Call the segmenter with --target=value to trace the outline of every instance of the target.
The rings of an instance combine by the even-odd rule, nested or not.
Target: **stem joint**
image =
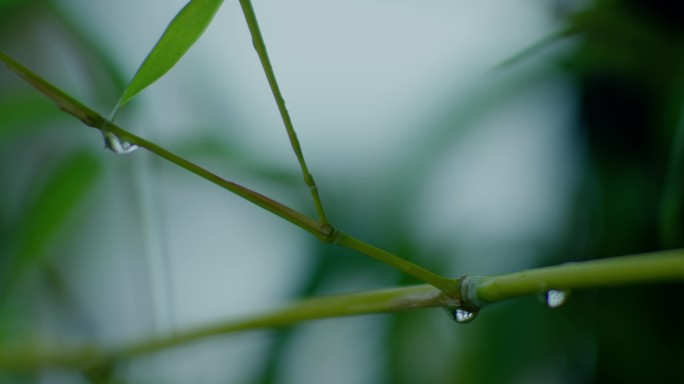
[[[478,311],[485,304],[477,297],[477,287],[479,284],[480,277],[476,276],[467,275],[459,278],[458,281],[458,287],[457,292],[460,296],[460,300],[462,304],[462,308],[472,311]]]

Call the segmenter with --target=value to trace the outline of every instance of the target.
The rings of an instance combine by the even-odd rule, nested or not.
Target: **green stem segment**
[[[178,334],[170,337],[139,344],[115,353],[116,358],[148,352],[213,335],[250,329],[282,326],[305,320],[444,305],[458,305],[477,308],[495,302],[521,296],[541,293],[552,289],[563,290],[673,281],[684,281],[684,249],[567,264],[497,276],[468,276],[461,279],[448,279],[336,230],[301,213],[244,187],[224,179],[172,153],[109,122],[100,115],[52,85],[1,52],[0,58],[9,68],[50,98],[62,109],[92,127],[111,132],[122,139],[146,149],[234,193],[312,233],[320,239],[353,249],[390,265],[432,285],[410,287],[391,290],[308,300],[265,315]],[[32,355],[37,367],[52,361],[56,364],[75,364],[83,359],[67,357],[51,359],[39,352]],[[0,367],[8,367],[7,360],[20,365],[21,355],[0,353]],[[90,355],[90,350],[81,354]]]
[[[509,274],[496,276],[468,277],[464,284],[469,286],[464,300],[481,307],[487,304],[521,296],[537,294],[552,290],[567,290],[649,283],[675,281],[684,281],[684,249],[663,251],[631,256],[618,257],[566,264],[555,266],[535,269]]]
[[[157,145],[149,141],[120,128],[114,124],[109,124],[107,130],[113,133],[118,137],[130,143],[145,148],[163,158],[245,199],[288,221],[309,232],[325,242],[329,235],[329,228],[314,220],[306,215],[250,189],[225,179]]]
[[[334,243],[357,251],[396,268],[407,274],[415,277],[438,288],[451,297],[457,298],[460,296],[458,282],[453,280],[436,274],[428,270],[381,249],[368,244],[341,232],[338,232]]]
[[[231,320],[216,324],[178,332],[168,336],[150,339],[106,352],[98,351],[92,348],[72,349],[65,348],[23,349],[0,348],[0,371],[13,370],[30,370],[50,366],[57,366],[96,370],[106,367],[117,361],[129,359],[216,336],[257,329],[274,328],[281,327],[317,319],[380,313],[387,313],[413,309],[451,305],[459,305],[456,301],[431,285],[420,285],[333,296],[303,300],[285,307],[262,314]]]
[[[252,4],[250,0],[239,0],[252,38],[254,47],[257,52],[283,121],[293,150],[296,156],[304,178],[304,180],[310,191],[317,213],[319,219],[322,224],[329,224],[328,220],[325,214],[314,179],[309,171],[297,136],[283,97],[279,88],[266,48],[256,17]]]
[[[367,244],[338,231],[328,224],[314,219],[302,213],[258,193],[233,182],[226,180],[211,172],[149,141],[125,130],[110,122],[99,114],[63,92],[4,54],[0,53],[0,61],[4,61],[8,67],[54,101],[61,109],[78,118],[87,125],[105,132],[110,132],[120,139],[146,149],[167,160],[209,181],[224,188],[311,233],[323,242],[334,243],[351,248],[397,268],[423,281],[434,285],[453,297],[457,292],[457,286],[450,280],[433,273],[380,249]]]
[[[42,93],[55,102],[60,109],[74,116],[87,125],[93,127],[101,126],[105,121],[98,113],[87,107],[25,67],[0,51],[0,61],[4,62],[6,66],[25,81],[32,85]]]
[[[471,276],[452,280],[457,286],[463,280],[462,292],[466,295],[462,300],[448,295],[430,285],[421,285],[374,291],[309,299],[260,315],[231,320],[133,344],[104,354],[92,348],[75,349],[63,348],[56,349],[12,350],[6,346],[0,349],[0,370],[33,370],[48,366],[66,366],[82,369],[88,367],[106,366],[121,359],[128,359],[215,336],[250,330],[281,327],[316,319],[398,311],[439,306],[477,307],[521,296],[539,294],[551,289],[565,290],[675,281],[684,281],[684,249],[589,261],[535,269],[499,276]]]
[[[129,358],[197,340],[219,335],[255,329],[276,328],[311,320],[379,313],[387,313],[413,309],[442,306],[456,302],[431,285],[421,285],[325,297],[303,300],[285,307],[260,315],[248,317],[184,332],[177,333],[169,337],[151,340],[132,345],[115,352],[113,356]]]
[[[6,55],[0,52],[0,61],[4,62],[11,70],[51,99],[57,104],[59,108],[74,116],[87,125],[102,131],[111,132],[119,138],[137,146],[145,148],[159,156],[213,183],[220,186],[313,234],[323,241],[328,241],[331,233],[331,228],[316,221],[306,215],[258,193],[233,182],[226,180],[211,172],[155,144],[147,140],[127,131],[112,123],[93,110],[78,101]]]

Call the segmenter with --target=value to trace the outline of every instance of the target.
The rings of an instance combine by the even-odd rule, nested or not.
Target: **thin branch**
[[[421,285],[324,297],[303,300],[277,310],[262,314],[235,320],[184,332],[180,332],[166,338],[162,338],[145,341],[121,349],[111,354],[112,358],[124,357],[129,358],[210,337],[243,331],[268,328],[277,328],[312,320],[370,314],[395,312],[413,309],[450,305],[459,305],[458,301],[447,296],[438,289],[430,285]]]
[[[330,227],[322,224],[304,214],[271,199],[263,195],[223,178],[145,139],[125,130],[110,122],[98,113],[78,101],[0,51],[0,61],[4,62],[9,68],[23,79],[54,101],[60,109],[74,116],[89,126],[105,132],[110,132],[128,143],[142,147],[171,162],[215,184],[220,186],[249,201],[287,220],[311,233],[323,241],[329,238],[332,231]]]
[[[119,138],[144,148],[234,193],[312,233],[320,239],[353,249],[384,262],[433,285],[425,285],[364,293],[306,300],[267,314],[175,334],[169,337],[147,341],[107,354],[95,354],[90,349],[78,350],[78,356],[60,352],[60,357],[38,349],[29,353],[0,353],[0,368],[60,365],[83,367],[83,358],[100,363],[147,353],[215,335],[254,329],[278,327],[313,319],[395,311],[435,306],[461,307],[473,310],[492,303],[520,296],[543,293],[549,290],[567,290],[633,284],[675,281],[684,281],[684,249],[567,264],[496,276],[467,276],[460,279],[446,279],[387,252],[349,236],[253,191],[226,180],[166,150],[115,125],[0,52],[0,58],[7,66],[58,104],[60,108],[78,118],[89,126],[115,134]]]
[[[275,76],[257,20],[251,1],[252,0],[239,0],[247,23],[251,34],[254,47],[259,57],[283,121],[292,147],[298,161],[306,184],[309,188],[317,213],[319,219],[322,224],[329,224],[324,211],[314,179],[309,171],[298,139]]]
[[[314,235],[324,242],[330,234],[330,228],[320,223],[304,214],[259,193],[227,180],[149,141],[122,129],[115,125],[108,125],[107,130],[113,133],[122,139],[146,149],[171,162],[209,181],[226,189],[243,198],[292,223]]]
[[[556,266],[535,269],[497,276],[469,277],[463,281],[462,293],[465,301],[479,307],[492,303],[512,298],[543,293],[552,290],[567,290],[626,285],[675,281],[684,281],[684,249],[677,249],[630,256],[616,257],[583,262],[569,263]]]
[[[460,298],[457,281],[437,274],[395,255],[350,236],[340,231],[337,235],[334,243],[357,251],[361,253],[374,258],[420,280],[440,289],[451,297]]]
[[[167,160],[209,181],[224,188],[309,232],[323,242],[334,243],[353,249],[386,263],[417,278],[422,281],[435,285],[451,296],[457,293],[455,288],[448,278],[440,276],[412,263],[403,260],[399,257],[362,242],[338,231],[330,225],[319,221],[256,192],[223,178],[145,139],[125,130],[109,121],[93,110],[84,105],[6,55],[0,52],[0,61],[4,61],[8,67],[51,99],[63,110],[79,119],[86,124],[108,134],[112,134],[119,140],[123,140],[129,145],[135,145],[146,149]]]
[[[25,345],[14,347],[4,345],[0,347],[0,373],[15,372],[33,372],[40,369],[54,367],[67,367],[79,369],[85,369],[94,361],[100,359],[101,354],[93,347],[67,347],[63,346],[55,347],[51,347],[38,345]]]
[[[0,348],[0,370],[27,370],[50,366],[60,366],[77,368],[109,366],[115,362],[194,342],[215,336],[250,330],[282,327],[306,321],[327,318],[390,312],[432,307],[441,307],[475,309],[496,302],[523,296],[540,294],[551,289],[572,290],[627,285],[684,281],[684,249],[674,250],[574,263],[535,269],[500,276],[469,276],[452,280],[460,289],[461,300],[450,297],[431,285],[421,285],[309,299],[266,313],[179,332],[172,335],[147,340],[107,352],[96,353],[92,348],[75,349],[17,350]]]
[[[47,348],[12,350],[8,348],[0,348],[0,370],[29,370],[49,366],[56,366],[95,370],[110,366],[118,361],[132,358],[215,336],[250,330],[281,327],[299,323],[305,321],[328,318],[400,311],[421,308],[461,304],[458,300],[448,297],[438,289],[430,285],[413,286],[325,297],[303,300],[276,310],[257,315],[227,321],[216,324],[178,332],[171,335],[147,340],[107,352],[98,353],[92,348],[75,349]]]

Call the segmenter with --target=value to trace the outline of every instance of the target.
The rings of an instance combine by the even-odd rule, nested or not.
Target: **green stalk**
[[[255,329],[276,328],[311,320],[328,318],[391,312],[453,304],[455,301],[433,286],[427,285],[421,285],[349,294],[332,296],[303,300],[285,307],[260,315],[253,316],[177,333],[168,337],[144,341],[124,348],[113,353],[112,357],[124,357],[129,358],[198,340],[214,336]]]
[[[638,255],[618,257],[573,263],[568,263],[556,266],[534,269],[505,275],[477,277],[473,276],[469,277],[463,281],[464,300],[480,307],[492,303],[521,296],[543,293],[549,290],[567,290],[614,286],[673,281],[684,281],[684,248],[675,250],[662,251]]]
[[[52,367],[67,367],[81,369],[87,368],[90,362],[100,359],[101,354],[93,347],[46,346],[34,345],[24,345],[16,347],[5,346],[0,346],[0,378],[4,377],[1,374],[17,372],[31,372]]]
[[[452,296],[457,293],[456,287],[452,281],[424,269],[387,252],[362,242],[345,234],[341,233],[325,222],[317,221],[306,215],[256,192],[221,177],[149,141],[123,129],[107,120],[99,114],[68,95],[20,64],[4,54],[0,53],[0,61],[5,62],[8,67],[51,99],[63,110],[79,119],[87,125],[95,128],[103,132],[109,132],[119,139],[146,149],[159,156],[255,204],[311,233],[323,242],[336,243],[358,251],[399,269],[423,281],[434,285]]]
[[[470,296],[461,300],[461,291],[456,298],[431,285],[420,285],[350,294],[308,299],[268,313],[178,333],[165,338],[154,339],[135,344],[113,353],[112,357],[133,357],[209,337],[254,329],[275,328],[317,319],[379,313],[384,313],[423,308],[448,306],[465,307],[475,304],[479,307],[496,302],[522,296],[533,295],[552,289],[568,290],[674,281],[684,281],[684,249],[565,264],[558,266],[534,269],[500,276],[469,276],[449,281],[455,286],[461,286],[462,294]]]
[[[216,336],[249,330],[282,327],[310,320],[378,313],[386,313],[414,309],[459,304],[457,300],[452,299],[436,288],[429,285],[412,286],[325,297],[303,300],[273,311],[257,315],[227,321],[184,331],[179,331],[172,334],[135,343],[125,347],[106,352],[99,352],[91,348],[75,349],[56,348],[11,350],[11,348],[0,348],[0,371],[11,370],[29,370],[49,366],[57,366],[96,370],[123,359],[129,359]]]
[[[123,129],[107,120],[98,113],[78,101],[0,51],[0,61],[4,62],[11,70],[51,99],[64,111],[74,116],[87,125],[102,131],[111,132],[119,138],[137,146],[145,148],[159,156],[213,183],[222,187],[247,200],[304,229],[324,241],[330,237],[332,230],[328,225],[324,225],[305,215],[295,210],[258,193],[233,182],[226,180],[211,172],[155,144]]]
[[[325,225],[329,224],[320,199],[317,187],[305,161],[302,150],[287,109],[276,79],[256,17],[251,0],[239,0],[252,37],[254,47],[257,52],[283,121],[293,150],[297,158],[306,184],[309,188],[320,222]]]
[[[84,105],[28,69],[20,64],[4,53],[0,52],[0,61],[4,62],[8,68],[24,80],[54,101],[60,109],[74,116],[89,126],[97,128],[103,124],[104,120],[99,114]]]
[[[327,318],[391,312],[432,307],[454,307],[477,308],[500,301],[522,296],[540,294],[550,289],[569,290],[676,281],[684,281],[684,249],[674,250],[559,265],[552,267],[533,269],[516,273],[496,276],[469,276],[452,280],[454,285],[459,285],[463,299],[455,298],[430,285],[420,285],[351,294],[323,297],[304,300],[276,310],[258,315],[236,319],[184,331],[136,343],[108,352],[99,352],[91,348],[73,349],[65,348],[12,350],[6,346],[0,349],[0,370],[33,370],[49,366],[62,366],[82,369],[86,367],[105,367],[119,360],[132,358],[215,336],[250,330],[282,327],[306,321]]]
[[[458,298],[460,295],[457,281],[441,276],[379,248],[373,246],[339,231],[335,239],[334,243],[357,251],[374,258],[377,260],[392,266],[399,270],[433,286],[438,288],[451,297]]]
[[[231,192],[292,223],[314,235],[324,242],[330,234],[330,228],[325,226],[302,213],[236,183],[227,180],[151,142],[110,123],[106,129],[122,139],[138,146],[144,148],[169,161],[213,183],[222,187]]]

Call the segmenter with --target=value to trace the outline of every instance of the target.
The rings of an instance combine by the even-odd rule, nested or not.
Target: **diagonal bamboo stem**
[[[399,257],[371,246],[339,231],[328,224],[314,219],[283,204],[233,182],[227,180],[173,153],[156,144],[125,130],[109,121],[93,110],[84,105],[6,55],[0,52],[0,59],[13,71],[55,102],[61,109],[78,118],[87,125],[95,128],[105,133],[105,137],[116,142],[118,146],[122,146],[119,140],[123,140],[127,144],[126,148],[130,149],[133,145],[144,148],[169,161],[221,187],[290,222],[312,234],[323,242],[339,244],[358,251],[390,265],[425,282],[434,284],[448,294],[453,295],[455,290],[448,280],[415,264],[404,260]]]
[[[254,47],[259,57],[270,87],[276,102],[288,135],[291,145],[299,163],[305,182],[309,189],[316,209],[319,220],[322,224],[328,224],[328,220],[325,214],[316,184],[309,170],[303,155],[302,149],[284,100],[275,76],[258,23],[256,17],[251,0],[240,0],[243,11],[252,39]]]

